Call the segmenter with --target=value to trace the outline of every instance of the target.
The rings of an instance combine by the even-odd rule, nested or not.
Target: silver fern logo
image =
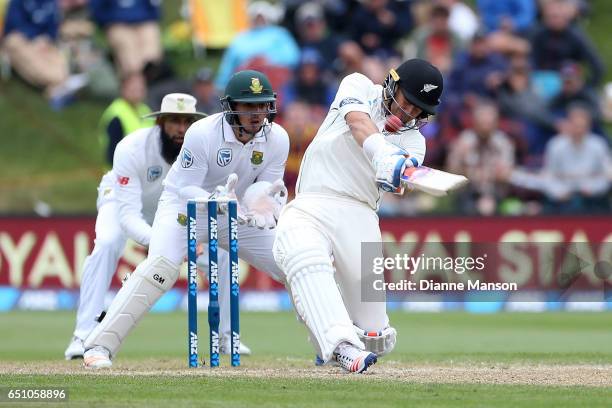
[[[427,93],[434,89],[438,88],[438,86],[431,84],[425,84],[422,89],[421,92],[425,92]]]

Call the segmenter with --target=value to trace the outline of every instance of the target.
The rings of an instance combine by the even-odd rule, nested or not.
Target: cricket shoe
[[[231,354],[231,345],[230,341],[226,341],[228,342],[221,342],[220,349],[220,354],[228,355]],[[240,355],[244,355],[247,356],[252,354],[252,350],[241,341],[240,344],[239,351]]]
[[[348,343],[341,343],[336,349],[334,353],[334,357],[338,364],[346,370],[350,372],[359,373],[365,372],[369,367],[377,362],[377,356],[373,353],[360,349]]]
[[[84,367],[92,369],[111,368],[112,364],[109,351],[105,347],[101,346],[97,346],[93,348],[88,350],[84,354]]]
[[[70,343],[65,351],[65,359],[67,360],[78,359],[83,358],[84,350],[83,340],[75,336],[73,336]]]

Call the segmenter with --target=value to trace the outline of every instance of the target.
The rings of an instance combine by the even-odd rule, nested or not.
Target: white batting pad
[[[332,357],[332,353],[341,342],[349,342],[361,348],[365,347],[354,331],[352,322],[349,316],[333,276],[334,272],[330,257],[325,251],[323,241],[313,245],[312,239],[318,240],[308,229],[298,229],[284,231],[277,236],[274,250],[275,258],[286,275],[286,280],[296,311],[308,328],[320,356],[326,362]]]
[[[118,352],[124,339],[161,296],[174,286],[179,274],[179,267],[163,257],[159,256],[153,259],[148,259],[141,263],[116,295],[104,319],[87,338],[84,344],[85,350],[98,346],[102,346],[108,349],[112,357]]]

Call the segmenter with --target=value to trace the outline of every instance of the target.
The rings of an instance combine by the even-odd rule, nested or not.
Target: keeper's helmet
[[[383,95],[385,102],[385,106],[387,110],[395,99],[396,92],[399,90],[408,101],[414,105],[422,109],[422,113],[414,121],[422,123],[415,123],[414,127],[420,127],[430,115],[435,115],[436,106],[440,104],[440,98],[443,88],[443,79],[439,70],[429,62],[421,59],[410,59],[401,64],[397,69],[391,69],[383,85]]]
[[[256,113],[256,111],[237,111],[235,107],[236,103],[257,104],[266,103],[267,123],[271,124],[275,117],[277,112],[276,105],[276,94],[273,90],[270,82],[266,75],[258,71],[252,70],[244,70],[236,73],[231,77],[226,87],[224,96],[220,98],[221,103],[226,119],[231,126],[239,126],[238,115]]]

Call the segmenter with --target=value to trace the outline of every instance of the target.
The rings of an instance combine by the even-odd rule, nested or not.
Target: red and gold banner
[[[420,218],[381,219],[383,238],[387,246],[404,245],[405,251],[415,254],[427,243],[435,242],[498,243],[563,243],[582,242],[592,249],[594,260],[607,259],[612,255],[604,252],[611,246],[598,245],[604,242],[612,242],[612,217],[466,218],[453,217],[445,218],[424,217]],[[0,286],[11,286],[17,288],[58,288],[75,289],[79,287],[82,263],[93,247],[95,218],[91,217],[64,217],[50,218],[12,217],[0,219]],[[249,290],[263,290],[282,288],[263,273],[242,264],[242,288]],[[144,251],[136,243],[128,243],[113,282],[114,287],[120,286],[120,278],[144,259]],[[533,277],[540,273],[543,263],[530,254],[521,258],[523,263],[527,262]],[[517,247],[517,253],[528,254]]]

